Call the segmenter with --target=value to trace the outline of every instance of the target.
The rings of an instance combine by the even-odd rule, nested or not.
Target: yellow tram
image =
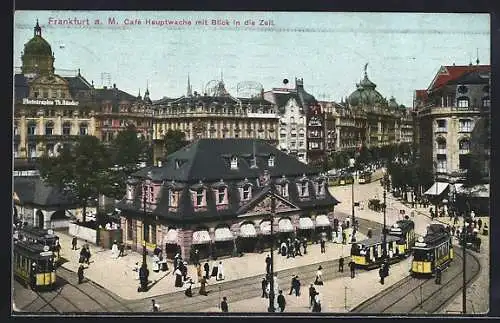
[[[372,173],[369,171],[365,171],[361,173],[358,178],[358,183],[361,184],[366,184],[371,182],[372,178]]]
[[[379,267],[382,263],[384,259],[383,256],[383,236],[380,235],[357,242],[352,243],[351,250],[351,258],[357,267],[368,269]],[[398,261],[395,252],[397,250],[396,243],[400,240],[397,236],[387,235],[386,240],[387,255],[390,262]]]
[[[412,250],[413,257],[411,267],[411,275],[429,275],[433,276],[438,268],[442,270],[449,266],[454,256],[452,244],[452,239],[450,234],[442,224],[432,224],[428,226],[426,236],[418,238]]]
[[[395,252],[397,256],[402,257],[406,257],[411,254],[411,249],[415,243],[415,225],[413,221],[407,219],[399,220],[391,226],[389,230],[389,234],[393,236],[401,238],[396,242],[397,248]]]
[[[49,246],[27,241],[18,240],[14,242],[13,259],[13,269],[15,278],[17,279],[26,286],[30,286],[34,290],[51,289],[55,288],[56,280],[56,268],[54,262],[54,252],[50,250]]]

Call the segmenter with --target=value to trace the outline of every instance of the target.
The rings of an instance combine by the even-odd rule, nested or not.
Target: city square
[[[358,19],[378,27],[358,39],[373,39],[374,45],[343,49],[342,59],[357,57],[349,66],[335,84],[322,74],[319,51],[318,65],[298,64],[307,47],[296,46],[297,58],[283,58],[272,68],[264,57],[269,49],[282,47],[254,35],[277,34],[316,38],[299,27],[281,26],[287,13],[176,13],[124,15],[118,12],[89,12],[71,19],[86,22],[78,28],[64,22],[62,12],[22,12],[15,12],[15,48],[23,49],[14,66],[13,175],[13,249],[12,312],[17,315],[43,313],[73,314],[84,313],[237,313],[290,313],[451,315],[484,314],[489,313],[490,189],[490,101],[489,28],[487,16],[469,15],[476,32],[463,31],[465,47],[435,49],[432,54],[410,52],[395,56],[381,51],[375,35],[385,24],[369,13],[341,18],[348,24]],[[98,63],[110,59],[85,42],[100,33],[111,40],[100,45],[110,53],[113,41],[126,38],[145,55],[148,66],[157,60],[142,33],[170,43],[171,61],[168,70],[158,63],[153,74],[140,67],[129,72]],[[205,30],[215,44],[204,52],[197,45],[179,41],[181,36],[196,40],[198,30]],[[388,65],[412,68],[413,75],[396,80],[399,74],[387,71]],[[417,29],[411,39],[422,43],[442,41]],[[416,15],[395,13],[386,17],[396,24],[405,15],[426,26]],[[301,13],[301,19],[325,19],[325,15]],[[325,26],[328,37],[343,37],[352,31],[344,31],[337,35]],[[450,24],[457,20],[452,14],[442,14]],[[422,71],[414,60],[433,66]],[[171,28],[171,35],[153,28],[159,28]],[[205,65],[210,49],[215,58]],[[221,37],[240,35],[245,41]],[[333,63],[327,69],[335,70],[343,64]],[[117,61],[128,62],[124,51]],[[171,51],[175,43],[181,55]],[[474,59],[468,51],[474,43]],[[458,57],[469,54],[468,62]],[[62,28],[72,31],[61,35]]]

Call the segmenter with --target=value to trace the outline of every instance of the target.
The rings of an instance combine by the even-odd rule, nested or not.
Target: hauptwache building
[[[198,249],[202,258],[211,256],[233,255],[242,252],[253,252],[270,245],[271,213],[276,240],[283,240],[297,236],[314,241],[325,234],[331,238],[334,206],[339,202],[328,192],[326,179],[319,171],[301,162],[262,140],[237,138],[220,139],[199,139],[167,157],[160,166],[146,167],[133,174],[128,180],[126,196],[116,205],[121,211],[121,224],[124,242],[135,250],[162,248],[169,259],[179,252],[184,259],[189,259],[192,251]],[[275,198],[275,212],[271,212],[271,201]]]

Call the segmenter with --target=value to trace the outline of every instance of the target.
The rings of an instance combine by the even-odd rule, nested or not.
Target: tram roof
[[[359,244],[365,246],[371,246],[375,245],[380,244],[382,243],[383,237],[382,235],[378,236],[374,236],[371,238],[366,239],[364,240],[353,242],[350,243],[352,244]],[[386,242],[390,242],[397,241],[401,238],[395,236],[387,235],[386,238]]]
[[[48,255],[41,255],[42,252],[48,252],[44,250],[45,246],[39,243],[35,243],[27,241],[26,241],[19,240],[14,243],[14,250],[27,256],[31,258],[37,259],[41,259],[45,258],[50,256]]]
[[[32,226],[24,226],[19,229],[19,231],[22,235],[22,233],[34,235],[38,237],[51,238],[57,238],[57,235],[51,234],[48,233],[48,230]]]

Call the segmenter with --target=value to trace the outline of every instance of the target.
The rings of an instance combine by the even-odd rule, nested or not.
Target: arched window
[[[293,123],[291,124],[295,123],[295,119],[292,115],[290,118],[290,123]]]
[[[30,121],[28,124],[28,135],[36,135],[37,131],[36,130],[37,126],[35,121]]]
[[[461,154],[465,154],[469,153],[470,147],[470,140],[466,138],[459,140],[459,153]]]
[[[441,149],[445,150],[446,148],[446,140],[442,137],[440,137],[436,139],[437,147],[438,150],[443,150]]]
[[[299,119],[299,123],[301,124],[305,124],[304,118],[302,115]]]
[[[469,98],[464,96],[457,98],[457,106],[460,108],[465,108],[469,107]]]
[[[52,135],[53,133],[54,123],[51,121],[50,121],[46,123],[45,128],[45,135]]]
[[[79,133],[81,135],[88,135],[88,125],[86,123],[82,123],[80,124]]]
[[[71,124],[69,122],[65,122],[62,127],[62,134],[65,135],[70,135],[71,129]]]

